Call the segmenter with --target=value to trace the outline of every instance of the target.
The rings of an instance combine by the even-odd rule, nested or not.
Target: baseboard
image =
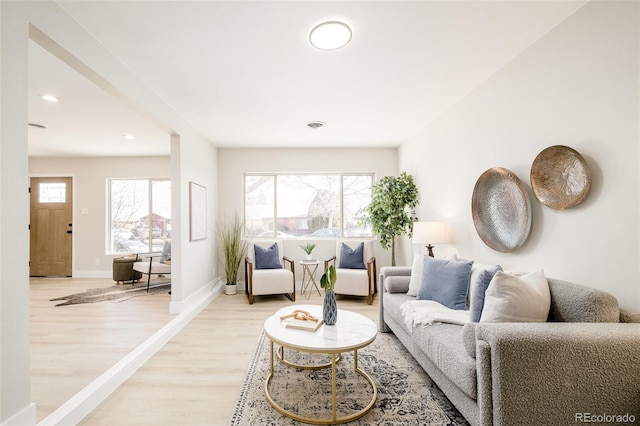
[[[39,425],[64,425],[77,424],[92,411],[154,355],[160,349],[183,328],[203,309],[222,292],[221,284],[213,282],[204,286],[200,291],[196,292],[197,297],[190,297],[187,303],[180,305],[181,311],[177,316],[143,343],[88,385],[39,423]]]
[[[33,403],[31,403],[23,409],[0,424],[0,426],[15,426],[36,425],[36,405]]]
[[[198,306],[202,304],[207,304],[216,297],[223,292],[223,282],[221,278],[217,278],[202,287],[186,299],[182,301],[171,301],[170,303],[169,310],[171,314],[179,314],[185,311],[188,311],[192,309],[198,309]]]
[[[74,270],[72,277],[75,278],[112,278],[113,274],[111,270]]]

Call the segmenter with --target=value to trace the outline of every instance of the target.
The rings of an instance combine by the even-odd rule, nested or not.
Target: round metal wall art
[[[553,209],[562,210],[576,206],[584,200],[588,193],[591,183],[591,175],[587,164],[582,155],[572,148],[561,145],[555,145],[547,148],[540,152],[532,164],[530,175],[531,185],[536,198],[543,204]]]
[[[532,219],[530,197],[524,185],[516,175],[506,168],[496,167],[486,171],[478,178],[472,194],[472,213],[474,225],[479,236],[486,245],[495,250],[504,253],[511,252],[522,246],[528,237],[530,231]]]

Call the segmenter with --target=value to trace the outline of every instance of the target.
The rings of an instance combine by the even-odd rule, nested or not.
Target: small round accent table
[[[338,310],[338,321],[334,326],[321,325],[315,332],[295,329],[285,327],[280,317],[289,314],[296,309],[304,310],[317,318],[322,318],[322,305],[297,305],[282,308],[266,320],[264,326],[265,335],[270,339],[270,372],[265,382],[265,394],[268,401],[279,413],[298,421],[314,424],[339,424],[352,421],[363,416],[373,408],[377,398],[377,388],[372,378],[365,372],[358,367],[358,350],[367,346],[373,342],[377,335],[377,328],[374,322],[365,316],[345,310]],[[272,398],[269,391],[269,384],[274,374],[274,363],[276,359],[288,367],[310,369],[331,368],[331,391],[332,407],[330,418],[319,419],[303,417],[285,409]],[[336,383],[336,363],[340,361],[342,352],[353,352],[354,370],[368,381],[372,389],[372,400],[362,409],[345,417],[337,417],[336,410],[337,406]],[[311,366],[296,365],[285,360],[285,349],[312,354],[329,354],[332,362],[321,365]],[[280,345],[279,350],[275,353],[274,344]]]
[[[303,270],[303,274],[301,290],[300,294],[303,296],[307,289],[310,289],[306,299],[309,299],[313,291],[314,286],[320,297],[321,295],[320,290],[315,279],[318,267],[320,263],[318,260],[304,260],[299,262],[301,263]]]

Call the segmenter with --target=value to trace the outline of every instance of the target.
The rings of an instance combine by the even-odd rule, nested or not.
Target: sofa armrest
[[[493,425],[549,425],[582,423],[587,415],[631,415],[640,420],[640,324],[600,323],[489,323],[478,323],[475,328],[477,351],[488,347],[488,357],[477,357],[478,370],[491,371],[486,377],[478,377],[479,406],[483,413],[493,412]]]
[[[406,276],[406,288],[405,292],[408,291],[408,284],[410,280],[411,272],[411,267],[405,266],[385,266],[380,269],[380,273],[379,280],[381,288],[379,292],[379,328],[381,332],[389,332],[390,330],[384,321],[384,293],[388,292],[386,283],[387,279],[395,281],[389,286],[393,286],[395,292],[396,291],[401,292],[401,287],[404,287],[404,279]]]

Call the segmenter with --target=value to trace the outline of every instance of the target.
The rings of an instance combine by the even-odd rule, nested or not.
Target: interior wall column
[[[29,310],[28,225],[29,219],[27,128],[28,116],[28,21],[25,6],[19,2],[0,2],[0,425],[24,425],[35,424],[35,405],[31,403],[30,372]]]

